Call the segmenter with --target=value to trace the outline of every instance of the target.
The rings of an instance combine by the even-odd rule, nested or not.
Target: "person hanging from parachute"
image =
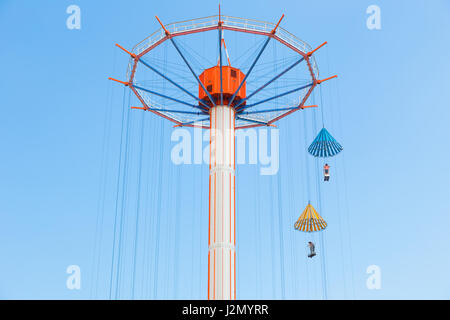
[[[324,181],[329,181],[330,176],[329,171],[330,166],[326,163],[323,168],[324,172]]]
[[[315,256],[316,255],[315,250],[315,246],[313,242],[309,241],[308,244],[308,246],[310,250],[310,255],[309,253],[308,258],[311,258]]]

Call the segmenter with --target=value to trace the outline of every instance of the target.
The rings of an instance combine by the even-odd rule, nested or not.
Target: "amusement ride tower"
[[[284,14],[276,24],[221,15],[220,15],[163,25],[158,18],[161,28],[129,51],[117,45],[131,56],[128,71],[128,81],[122,81],[110,78],[129,87],[143,105],[133,108],[151,112],[175,123],[176,127],[198,127],[210,130],[209,190],[208,275],[208,299],[236,299],[236,238],[235,157],[235,130],[255,127],[270,126],[276,121],[296,111],[315,106],[306,106],[305,103],[316,85],[335,76],[322,80],[318,80],[318,72],[313,53],[327,42],[313,50],[308,45],[279,26]],[[197,72],[180,45],[177,38],[207,32],[217,30],[217,40],[219,53],[218,64]],[[259,37],[263,40],[257,49],[256,54],[245,70],[231,66],[223,35],[224,30]],[[197,87],[196,93],[192,86],[187,87],[167,72],[158,67],[147,58],[153,50],[165,42],[170,42]],[[254,80],[249,78],[270,41],[276,41],[294,54],[292,62],[282,70]],[[304,61],[306,67],[306,80],[300,85],[264,98],[256,99],[268,87]],[[165,94],[152,87],[146,87],[146,82],[137,80],[138,69],[142,66],[190,100],[188,101],[174,94]],[[263,107],[269,104],[283,98],[292,97],[293,103],[275,108]],[[223,65],[223,51],[226,52],[228,65]],[[253,89],[247,94],[250,84]],[[168,108],[167,103],[172,103],[172,107]]]

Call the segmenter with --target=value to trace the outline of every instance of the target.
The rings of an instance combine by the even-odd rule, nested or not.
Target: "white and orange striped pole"
[[[236,264],[235,241],[235,129],[235,109],[226,105],[218,105],[210,109],[210,163],[209,186],[209,228],[208,276],[208,299],[217,300],[227,300],[236,299]]]

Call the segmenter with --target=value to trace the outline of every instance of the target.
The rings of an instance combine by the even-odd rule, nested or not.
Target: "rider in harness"
[[[324,170],[324,181],[329,181],[330,176],[329,173],[329,168],[330,168],[328,164],[326,163],[323,168]]]
[[[310,247],[310,254],[307,256],[310,258],[314,257],[316,255],[315,250],[315,246],[313,242],[309,241],[308,244],[309,249]]]

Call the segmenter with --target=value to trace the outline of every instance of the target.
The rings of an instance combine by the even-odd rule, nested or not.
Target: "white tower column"
[[[209,229],[208,276],[208,299],[217,300],[227,300],[236,299],[236,268],[235,239],[235,128],[235,110],[227,106],[217,106],[210,109],[210,120],[211,124],[210,137],[210,163],[209,186]]]

